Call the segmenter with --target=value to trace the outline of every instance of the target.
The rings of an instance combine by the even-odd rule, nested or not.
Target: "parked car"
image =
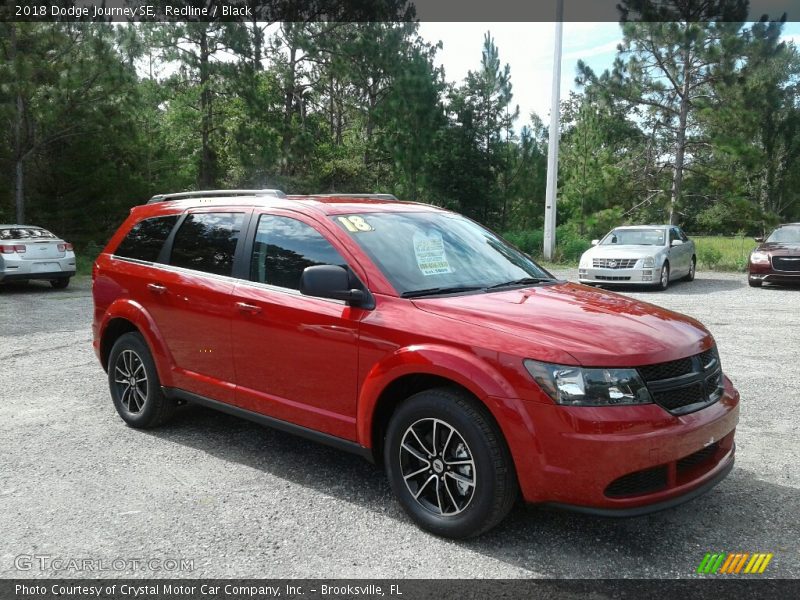
[[[750,253],[748,268],[748,282],[750,286],[759,287],[764,283],[800,283],[800,223],[792,223],[778,226],[766,239],[758,237],[754,240],[760,244]]]
[[[616,227],[600,240],[592,240],[593,247],[582,255],[579,265],[579,282],[592,285],[637,285],[652,286],[662,290],[667,289],[670,282],[681,278],[690,281],[694,280],[696,269],[696,253],[694,244],[679,227],[666,225]]]
[[[0,284],[14,281],[49,280],[53,288],[62,289],[67,287],[76,270],[76,260],[72,245],[48,231],[39,227],[24,225],[0,225]]]
[[[528,503],[547,503],[601,515],[632,516],[667,508],[708,491],[732,469],[740,396],[723,372],[713,337],[698,321],[646,303],[560,280],[481,226],[463,216],[430,206],[375,197],[282,197],[269,193],[213,193],[204,196],[166,195],[133,210],[98,257],[93,269],[94,349],[108,375],[111,397],[120,417],[131,427],[148,428],[167,422],[181,402],[192,402],[314,439],[382,463],[400,503],[415,522],[436,534],[457,538],[481,534],[501,521],[520,494]]]

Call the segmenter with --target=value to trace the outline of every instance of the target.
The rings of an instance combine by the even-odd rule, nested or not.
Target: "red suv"
[[[724,478],[733,466],[739,395],[723,372],[712,335],[696,320],[624,296],[559,280],[491,232],[463,216],[430,206],[383,197],[330,196],[286,197],[279,193],[242,191],[161,196],[133,209],[94,265],[94,348],[108,375],[112,398],[123,421],[141,429],[165,423],[180,402],[193,402],[311,438],[383,463],[392,487],[404,509],[422,527],[443,536],[464,537],[482,533],[502,520],[520,493],[527,503],[548,503],[602,515],[638,515],[675,505],[706,491]]]

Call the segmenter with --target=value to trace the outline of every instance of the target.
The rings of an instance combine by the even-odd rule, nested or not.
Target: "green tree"
[[[705,143],[696,121],[697,112],[706,102],[711,84],[719,75],[720,62],[728,44],[735,40],[747,13],[747,0],[711,0],[702,3],[688,2],[663,3],[652,0],[622,0],[623,39],[612,71],[607,71],[598,79],[583,65],[583,76],[604,86],[610,94],[625,101],[635,109],[654,134],[665,139],[669,153],[665,164],[672,172],[669,207],[669,221],[676,224],[681,206],[684,174],[692,160],[694,148]]]

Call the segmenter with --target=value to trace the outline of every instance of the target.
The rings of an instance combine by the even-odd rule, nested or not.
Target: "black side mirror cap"
[[[374,308],[374,299],[368,291],[354,287],[351,282],[351,275],[345,268],[335,265],[318,265],[305,268],[302,274],[300,284],[300,291],[303,295],[346,301],[349,305],[369,309]]]

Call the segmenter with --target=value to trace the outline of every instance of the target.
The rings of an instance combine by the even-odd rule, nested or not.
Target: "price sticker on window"
[[[432,231],[425,235],[418,232],[413,235],[413,244],[418,267],[424,276],[447,274],[453,272],[446,255],[444,241],[441,234],[436,231]]]
[[[374,231],[374,229],[361,215],[351,215],[349,216],[342,216],[338,217],[339,222],[342,223],[347,230],[352,233],[361,233]]]

